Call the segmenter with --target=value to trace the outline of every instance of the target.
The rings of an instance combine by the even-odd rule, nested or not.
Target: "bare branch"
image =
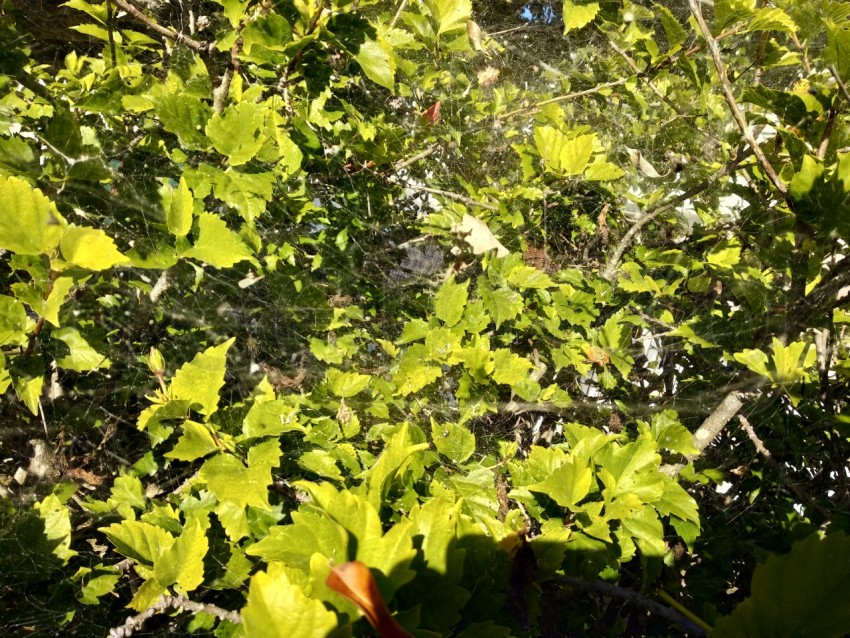
[[[401,1],[397,10],[389,25],[390,29],[394,28],[400,17],[402,12],[403,12],[407,5],[409,0],[401,0]]]
[[[804,490],[790,479],[784,466],[776,461],[757,434],[752,426],[747,419],[743,415],[739,415],[738,418],[742,428],[750,439],[757,451],[776,472],[781,483],[793,491],[796,496],[802,501],[815,509],[825,518],[829,519],[829,513]]]
[[[830,65],[828,68],[832,76],[835,80],[842,94],[849,104],[850,102],[850,92],[845,84],[842,80],[834,65]]]
[[[695,18],[706,41],[723,89],[724,95],[734,118],[745,140],[751,148],[764,172],[773,185],[783,198],[787,196],[787,189],[757,143],[743,113],[738,106],[736,99],[722,61],[719,48],[702,14],[699,0],[688,0],[691,11]]]
[[[717,181],[731,172],[750,154],[749,150],[742,152],[734,152],[730,160],[711,175],[680,194],[674,196],[643,214],[631,227],[620,240],[600,273],[602,278],[612,281],[624,254],[639,232],[646,224],[659,215],[668,211],[677,205],[712,187]]]
[[[692,620],[674,609],[669,608],[654,600],[638,592],[598,580],[594,581],[587,581],[570,575],[555,575],[551,579],[557,583],[594,591],[607,596],[627,601],[679,626],[686,634],[693,636],[706,636],[705,630]]]
[[[674,476],[678,474],[685,465],[701,454],[710,443],[718,437],[732,418],[736,415],[750,395],[744,392],[733,390],[727,394],[721,402],[703,422],[693,434],[693,442],[698,453],[686,456],[687,462],[662,466],[660,470],[667,475]]]
[[[397,172],[416,162],[429,156],[441,147],[437,144],[433,144],[419,153],[407,159],[399,161],[393,164],[393,170]]]
[[[241,624],[241,618],[240,613],[226,610],[214,605],[194,602],[181,596],[162,596],[152,607],[134,616],[128,617],[124,624],[110,629],[109,638],[127,638],[137,631],[142,629],[145,622],[153,616],[170,608],[181,609],[194,613],[203,612],[213,615],[221,620],[226,620],[235,624]]]
[[[605,89],[623,85],[628,81],[628,77],[623,79],[617,80],[600,84],[588,89],[559,96],[539,102],[537,104],[519,109],[497,116],[496,120],[504,120],[519,115],[530,115],[538,112],[545,105],[571,100],[580,97],[593,94]]]
[[[110,0],[108,1],[125,11],[151,30],[163,36],[184,44],[191,49],[199,53],[204,54],[209,53],[209,46],[177,31],[171,28],[160,25],[155,22],[147,16],[133,4],[127,0]]]
[[[481,208],[495,212],[498,211],[498,206],[493,204],[478,201],[460,194],[448,191],[428,187],[410,183],[405,183],[404,186],[411,189],[445,197],[452,200],[459,201],[468,205]]]

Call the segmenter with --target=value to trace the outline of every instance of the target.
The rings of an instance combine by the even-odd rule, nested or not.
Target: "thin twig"
[[[236,38],[230,50],[230,63],[223,76],[220,84],[214,92],[213,108],[214,112],[219,113],[223,111],[231,83],[234,74],[239,72],[240,66],[239,53],[242,43],[242,39],[238,34],[243,25],[240,24]]]
[[[134,5],[127,0],[110,0],[108,1],[125,11],[153,31],[163,36],[184,44],[191,49],[198,53],[209,53],[209,46],[177,31],[171,28],[160,25],[153,21]]]
[[[225,620],[235,624],[241,624],[241,615],[237,612],[229,611],[212,604],[197,603],[180,596],[163,596],[148,609],[133,616],[127,618],[123,625],[109,629],[109,638],[127,638],[140,629],[149,618],[170,608],[182,608],[193,613],[203,612],[214,616],[221,620]]]
[[[429,156],[435,152],[440,146],[435,143],[419,153],[407,159],[399,161],[393,164],[393,169],[396,173],[416,162]]]
[[[453,200],[462,202],[466,204],[495,212],[499,210],[497,205],[481,202],[460,194],[452,192],[409,183],[404,183],[405,187],[424,192],[445,197]]]
[[[624,254],[642,228],[646,224],[659,215],[668,211],[677,205],[710,188],[720,179],[731,172],[749,155],[751,151],[739,152],[735,151],[729,161],[711,175],[682,193],[671,198],[651,209],[638,218],[620,240],[600,273],[600,277],[612,281]]]
[[[835,80],[842,94],[847,102],[850,103],[850,92],[845,84],[842,80],[834,65],[829,65],[829,70],[832,76]]]
[[[696,20],[707,43],[713,61],[727,102],[734,118],[744,138],[752,150],[765,174],[776,189],[783,197],[787,199],[787,188],[770,163],[755,139],[743,113],[739,107],[720,55],[720,50],[702,14],[699,0],[688,0],[689,7]]]
[[[621,56],[626,63],[639,79],[645,83],[656,96],[666,104],[680,116],[685,118],[685,114],[678,105],[677,105],[659,90],[655,85],[637,65],[631,57],[615,43],[609,39],[609,44],[616,53]]]
[[[406,7],[409,0],[401,0],[398,8],[394,16],[389,24],[390,29],[394,28],[401,15],[401,14]]]
[[[781,483],[787,486],[800,500],[816,509],[824,518],[830,519],[830,514],[802,488],[790,479],[784,466],[775,460],[744,415],[738,415],[738,419],[743,429],[753,444],[757,451],[776,472]]]
[[[693,636],[706,636],[705,630],[692,620],[679,612],[664,605],[638,592],[598,580],[594,581],[587,581],[570,575],[556,575],[551,578],[557,583],[594,591],[607,596],[627,601],[679,626],[683,631]]]
[[[818,147],[816,154],[817,159],[822,160],[825,158],[828,149],[830,137],[832,132],[837,113],[837,109],[833,107],[829,109],[828,118],[821,137],[821,141]]]
[[[623,79],[617,80],[600,84],[588,89],[559,96],[538,102],[537,104],[519,109],[497,116],[496,120],[504,120],[520,114],[525,115],[530,115],[537,112],[545,105],[571,100],[580,97],[593,94],[605,89],[623,85],[628,81],[628,77]]]

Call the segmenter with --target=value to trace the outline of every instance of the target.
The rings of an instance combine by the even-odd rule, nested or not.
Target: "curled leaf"
[[[376,582],[368,567],[361,561],[351,561],[334,567],[326,579],[326,583],[328,587],[355,603],[363,612],[368,621],[382,638],[413,638],[397,622],[391,614],[381,596]]]

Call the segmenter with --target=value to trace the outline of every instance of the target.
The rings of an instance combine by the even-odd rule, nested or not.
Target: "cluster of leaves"
[[[55,456],[49,482],[33,486],[34,468],[3,481],[0,575],[0,610],[11,628],[125,623],[125,633],[169,603],[196,612],[152,621],[221,636],[369,635],[362,608],[329,584],[334,566],[356,560],[371,569],[381,598],[404,630],[417,636],[630,635],[671,633],[670,616],[695,635],[841,635],[847,631],[847,477],[847,324],[850,64],[850,8],[839,2],[715,0],[708,31],[699,10],[659,4],[564,2],[555,18],[518,26],[514,9],[455,0],[400,3],[311,0],[186,0],[180,7],[129,0],[68,0],[58,12],[80,38],[48,46],[33,37],[35,18],[10,1],[0,11],[0,388],[4,426],[25,440],[47,435]],[[667,617],[640,613],[656,593],[678,610]],[[526,34],[556,43],[542,60]],[[613,589],[638,606],[607,604]],[[23,546],[31,562],[13,566]],[[739,409],[745,427],[730,435]]]

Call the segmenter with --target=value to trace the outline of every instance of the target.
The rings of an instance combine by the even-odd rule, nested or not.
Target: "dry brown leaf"
[[[486,223],[466,213],[461,221],[453,227],[453,232],[461,237],[471,248],[474,254],[483,254],[494,250],[497,257],[504,257],[508,255],[509,251],[493,234]]]

